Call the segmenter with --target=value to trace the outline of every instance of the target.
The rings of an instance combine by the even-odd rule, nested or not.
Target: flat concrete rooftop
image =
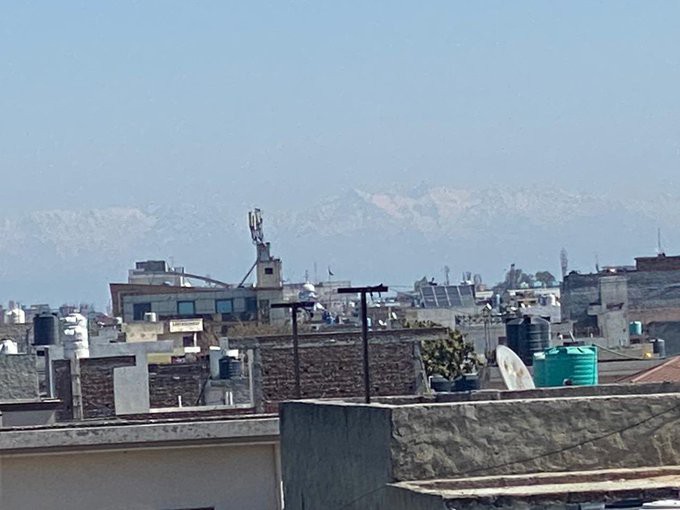
[[[0,455],[27,453],[37,453],[47,451],[62,451],[148,447],[206,444],[277,442],[279,435],[279,418],[275,415],[246,415],[230,417],[207,417],[134,421],[114,420],[59,423],[52,425],[4,428],[0,430]]]
[[[477,507],[481,504],[491,507],[502,506],[510,497],[516,505],[525,504],[531,506],[548,505],[557,501],[564,503],[576,503],[599,502],[612,503],[626,501],[646,502],[660,499],[677,498],[680,494],[680,466],[662,466],[662,467],[571,472],[467,478],[444,480],[414,481],[396,483],[391,486],[423,494],[438,496],[444,500],[449,508],[464,509],[468,507]]]

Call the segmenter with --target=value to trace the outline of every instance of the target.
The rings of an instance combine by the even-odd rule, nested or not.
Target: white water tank
[[[6,311],[5,314],[4,320],[6,324],[25,324],[26,320],[26,314],[21,308],[15,307]]]
[[[64,333],[63,345],[65,358],[69,359],[74,358],[85,358],[89,357],[89,346],[88,321],[86,317],[78,313],[71,313],[63,319],[64,327],[63,333]]]
[[[18,347],[17,343],[10,339],[3,339],[0,343],[0,355],[13,354],[18,354]]]
[[[157,323],[158,321],[158,317],[156,312],[148,312],[144,313],[144,321],[146,322]]]
[[[223,354],[223,349],[217,346],[209,346],[209,360],[211,379],[219,379],[219,362]]]

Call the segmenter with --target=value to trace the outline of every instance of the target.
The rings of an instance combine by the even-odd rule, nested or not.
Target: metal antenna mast
[[[370,403],[371,394],[370,385],[369,362],[368,324],[367,317],[367,303],[366,296],[367,294],[387,292],[389,288],[381,284],[376,286],[360,287],[354,287],[338,288],[338,294],[360,294],[361,298],[361,312],[362,328],[363,350],[364,360],[363,358],[365,402]]]
[[[263,222],[260,208],[256,208],[252,211],[249,211],[248,218],[249,227],[253,244],[258,247],[264,244]],[[239,284],[238,287],[243,287],[243,285],[257,265],[258,260],[256,255],[256,260]]]

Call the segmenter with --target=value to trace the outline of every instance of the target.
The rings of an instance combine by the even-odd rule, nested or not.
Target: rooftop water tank
[[[593,346],[562,346],[550,349],[545,352],[545,386],[555,387],[569,385],[596,385],[598,381],[597,347]]]
[[[157,323],[158,321],[158,317],[156,312],[145,312],[144,315],[144,321],[146,322]]]
[[[634,321],[629,323],[629,334],[633,336],[641,336],[643,332],[643,326],[641,321]]]
[[[658,356],[657,357],[661,358],[665,358],[666,357],[666,353],[665,340],[659,338],[652,341],[653,347],[653,353]]]
[[[11,354],[18,354],[18,347],[17,343],[10,339],[3,339],[0,343],[0,355]]]
[[[550,322],[542,318],[538,317],[524,316],[525,317],[512,320],[506,323],[507,346],[515,352],[526,365],[531,365],[533,362],[533,354],[537,352],[542,352],[550,346]]]
[[[34,316],[34,345],[42,346],[51,345],[55,345],[59,343],[59,321],[56,314],[52,313],[44,312]]]
[[[544,351],[538,353],[534,353],[533,358],[533,377],[534,383],[537,388],[544,387],[546,386],[546,360]]]
[[[89,344],[88,321],[84,316],[78,313],[73,313],[64,318],[64,355],[66,359],[77,358],[85,358],[89,357]]]
[[[18,307],[14,307],[6,311],[4,319],[7,324],[26,324],[26,313],[22,309]]]

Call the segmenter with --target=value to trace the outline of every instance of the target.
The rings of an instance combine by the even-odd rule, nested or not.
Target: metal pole
[[[301,399],[300,370],[299,346],[297,316],[297,306],[291,306],[292,320],[293,351],[294,363],[295,391],[296,398]]]
[[[379,293],[389,291],[388,287],[381,284],[377,286],[361,287],[356,287],[338,288],[338,294],[355,294],[359,293],[361,297],[361,311],[362,329],[363,351],[364,386],[365,392],[365,402],[370,404],[370,395],[371,391],[370,384],[369,349],[368,334],[367,299],[366,294],[375,292]]]
[[[367,303],[366,292],[361,292],[362,333],[363,345],[363,356],[364,381],[365,401],[368,405],[370,402],[370,385],[369,362],[368,324],[367,317]]]
[[[290,309],[291,313],[292,334],[293,346],[293,352],[295,395],[297,399],[301,398],[300,364],[299,351],[299,341],[297,317],[297,313],[299,309],[311,308],[316,304],[310,301],[308,302],[301,302],[279,303],[272,304],[270,308],[283,308]]]

